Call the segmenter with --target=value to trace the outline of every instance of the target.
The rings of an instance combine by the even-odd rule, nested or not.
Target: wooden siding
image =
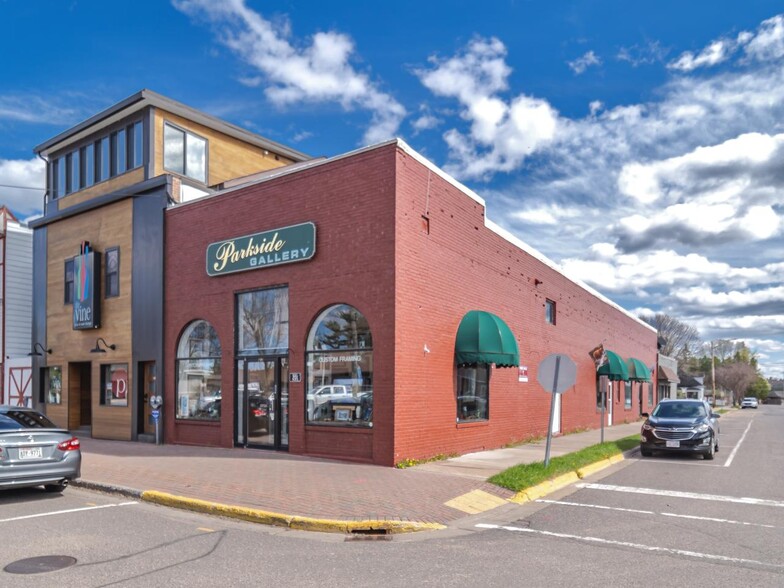
[[[63,407],[47,406],[48,411],[62,424],[62,420],[73,410],[79,410],[75,403],[70,403],[70,391],[76,383],[70,381],[72,372],[68,362],[91,362],[92,432],[93,437],[127,440],[131,438],[132,409],[133,405],[132,390],[131,284],[133,199],[128,199],[48,225],[47,240],[47,340],[44,345],[53,349],[52,354],[46,357],[46,365],[63,367]],[[74,330],[72,324],[72,305],[64,303],[64,261],[78,254],[80,243],[86,240],[102,255],[110,247],[120,247],[120,293],[118,297],[101,300],[101,328],[93,330]],[[129,382],[128,407],[99,405],[100,364],[123,363],[128,364]],[[96,343],[97,337],[103,337],[108,343],[117,345],[117,349],[103,354],[89,353]],[[105,254],[102,258],[101,290],[103,296],[105,269]]]
[[[157,109],[154,118],[154,167],[153,176],[171,172],[163,168],[163,144],[164,122],[169,122],[208,140],[208,153],[207,160],[208,178],[207,185],[213,186],[228,180],[290,164],[294,161],[270,151],[266,154],[264,150],[168,112]]]
[[[59,209],[63,210],[75,205],[88,201],[96,197],[114,192],[124,187],[133,185],[144,180],[144,167],[139,167],[122,174],[101,182],[92,186],[70,194],[58,199],[59,205]]]

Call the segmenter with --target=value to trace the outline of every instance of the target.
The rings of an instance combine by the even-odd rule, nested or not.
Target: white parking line
[[[601,490],[670,497],[733,503],[777,507],[784,507],[784,502],[767,499],[744,497],[737,497],[676,491],[656,489],[631,487],[588,483],[577,483],[576,488]]]
[[[752,422],[751,420],[747,426],[745,430],[737,444],[734,448],[724,465],[724,467],[729,467],[731,464],[737,452],[745,438],[751,426]]]
[[[652,546],[628,542],[611,540],[587,536],[582,536],[538,530],[527,528],[487,524],[476,524],[477,528],[505,530],[515,532],[527,533],[600,544],[618,546],[652,552],[656,552],[682,556],[699,559],[741,564],[748,564],[780,569],[784,568],[784,565],[770,563],[759,561],[690,551],[656,546]]]
[[[777,528],[773,525],[770,525],[709,517],[705,517],[690,515],[684,515],[666,512],[659,512],[622,508],[571,502],[565,501],[557,501],[542,499],[538,499],[536,502],[569,506],[578,507],[634,513],[641,514],[657,515],[669,517],[681,518],[711,522],[752,526],[767,528]]]
[[[4,519],[0,519],[0,523],[43,517],[48,516],[64,514],[101,509],[138,504],[135,500],[134,502],[128,502],[79,508],[28,515]]]

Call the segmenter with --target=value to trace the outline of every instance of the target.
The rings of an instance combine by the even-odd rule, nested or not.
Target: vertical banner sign
[[[74,290],[73,313],[73,329],[78,330],[99,328],[101,323],[100,318],[100,292],[101,254],[91,249],[88,241],[80,246],[80,254],[74,258]]]

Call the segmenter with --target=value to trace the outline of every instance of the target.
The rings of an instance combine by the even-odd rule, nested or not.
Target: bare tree
[[[658,313],[654,315],[639,315],[640,319],[657,329],[661,345],[660,352],[664,355],[684,361],[695,354],[695,350],[702,343],[697,329],[667,314]]]
[[[735,404],[739,399],[745,395],[749,387],[754,383],[758,376],[755,369],[749,363],[737,362],[731,362],[716,368],[716,384],[728,390],[732,393],[732,400]]]

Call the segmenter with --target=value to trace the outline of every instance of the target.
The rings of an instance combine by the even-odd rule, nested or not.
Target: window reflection
[[[326,309],[315,320],[308,337],[306,353],[306,421],[310,423],[328,423],[346,426],[372,426],[373,402],[373,361],[371,332],[365,317],[352,306],[341,304]]]
[[[198,319],[187,326],[180,339],[177,351],[177,404],[175,410],[177,419],[219,420],[221,415],[222,390],[221,385],[221,344],[216,332],[210,323]]]
[[[238,351],[240,355],[262,355],[287,353],[289,345],[289,308],[288,287],[261,290],[238,295]]]

